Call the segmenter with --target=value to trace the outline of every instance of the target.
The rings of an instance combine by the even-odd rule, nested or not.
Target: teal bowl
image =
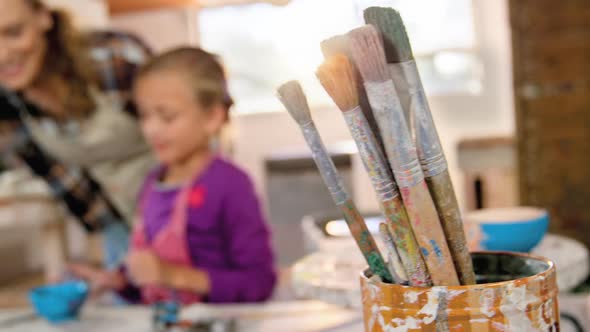
[[[465,214],[465,222],[470,224],[478,228],[478,233],[479,248],[485,250],[498,251],[529,252],[540,243],[547,231],[549,224],[549,217],[547,211],[543,209],[531,207],[512,207],[508,208],[501,208],[485,209],[469,212]]]
[[[81,308],[88,296],[89,288],[85,282],[79,281],[71,281],[58,284],[44,286],[32,289],[29,294],[29,298],[31,303],[38,315],[46,319],[52,323],[58,323],[77,319]]]

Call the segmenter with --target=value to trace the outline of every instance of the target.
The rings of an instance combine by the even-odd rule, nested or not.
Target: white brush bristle
[[[325,40],[320,43],[320,47],[324,56],[326,59],[334,55],[341,54],[350,55],[350,41],[348,35],[337,35]]]
[[[377,29],[370,25],[366,25],[349,32],[351,50],[355,62],[365,82],[381,82],[385,81],[389,78],[384,50],[381,37]]]
[[[306,97],[299,82],[297,81],[290,81],[280,86],[277,90],[277,96],[295,121],[299,124],[306,124],[312,121],[310,111]]]

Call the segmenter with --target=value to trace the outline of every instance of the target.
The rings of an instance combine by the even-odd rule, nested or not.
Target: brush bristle
[[[341,54],[337,54],[329,58],[320,65],[317,70],[316,75],[324,88],[336,104],[343,112],[351,110],[358,105],[358,95],[354,70],[353,66],[345,55]]]
[[[277,96],[295,121],[299,124],[306,124],[312,121],[310,111],[306,97],[299,82],[297,81],[289,81],[280,86],[277,90]]]
[[[387,71],[385,55],[380,34],[374,26],[366,25],[348,32],[353,57],[359,71],[365,82],[382,82],[387,80],[389,76]]]
[[[321,49],[323,54],[326,59],[334,55],[341,54],[350,55],[349,37],[346,35],[337,35],[330,38],[322,41],[320,44]]]
[[[365,10],[364,13],[365,22],[374,26],[381,32],[387,61],[390,63],[397,63],[411,60],[414,58],[408,36],[402,19],[398,11],[392,8],[370,7]]]

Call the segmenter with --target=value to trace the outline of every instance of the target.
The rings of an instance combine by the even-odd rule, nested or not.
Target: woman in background
[[[154,163],[148,147],[142,137],[138,123],[131,113],[126,111],[122,100],[100,90],[97,74],[101,69],[94,60],[88,40],[73,27],[67,15],[63,12],[50,10],[39,0],[0,0],[0,86],[6,99],[0,113],[0,119],[14,124],[12,133],[13,143],[7,149],[19,157],[38,175],[47,181],[56,197],[62,200],[88,230],[103,229],[107,267],[116,267],[126,252],[128,227],[135,212],[136,196],[144,176]]]

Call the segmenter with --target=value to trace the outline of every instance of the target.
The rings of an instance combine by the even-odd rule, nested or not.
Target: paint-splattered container
[[[542,258],[525,254],[497,252],[479,252],[471,254],[478,281],[478,285],[468,286],[420,288],[381,283],[370,278],[367,272],[361,276],[362,297],[366,332],[406,332],[421,331],[444,332],[448,331],[483,332],[501,332],[559,331],[558,287],[556,281],[556,269],[552,262]]]

